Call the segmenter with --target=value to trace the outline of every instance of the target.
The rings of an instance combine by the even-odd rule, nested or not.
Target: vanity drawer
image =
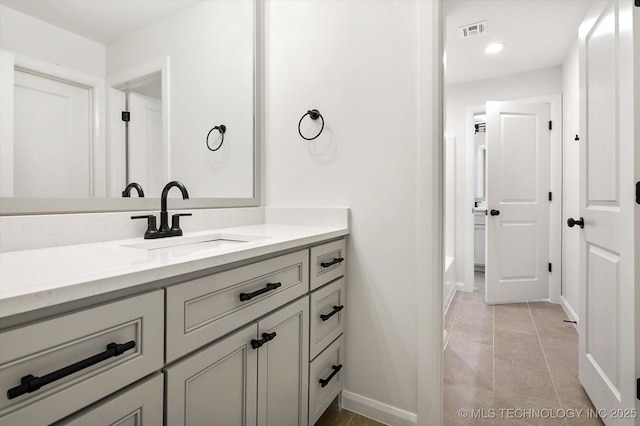
[[[100,402],[96,406],[80,412],[56,424],[56,426],[79,426],[94,425],[123,426],[127,425],[148,426],[157,426],[163,424],[164,391],[164,377],[161,373],[124,391],[111,396]]]
[[[118,301],[36,323],[0,333],[0,422],[3,426],[16,425],[48,424],[63,418],[161,368],[163,364],[163,336],[164,304],[163,291],[154,292]],[[92,365],[51,382],[32,392],[9,398],[6,392],[19,386],[23,377],[30,375],[46,380],[50,374],[90,358],[97,362]],[[125,344],[123,351],[118,355],[119,350],[109,349],[110,343]]]
[[[345,294],[346,280],[341,278],[331,284],[312,293],[310,299],[311,306],[310,309],[311,314],[310,335],[310,359],[314,359],[319,353],[339,336],[343,333],[345,321]]]
[[[343,385],[342,380],[344,356],[344,336],[341,336],[334,342],[314,360],[310,363],[309,394],[310,407],[309,414],[309,425],[314,425],[335,398],[342,390]]]
[[[297,252],[172,286],[167,288],[166,356],[168,362],[172,361],[289,302],[307,293],[308,285],[308,250]],[[270,289],[269,284],[280,284],[276,288]]]
[[[313,290],[345,274],[346,264],[345,239],[336,241],[311,248],[311,253],[310,290]]]

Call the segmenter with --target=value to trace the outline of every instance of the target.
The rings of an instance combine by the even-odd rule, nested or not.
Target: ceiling
[[[577,30],[592,2],[591,0],[445,0],[446,32],[446,83],[451,84],[484,79],[555,66],[562,64],[573,44],[577,39]],[[487,33],[462,39],[459,34],[459,27],[487,20]],[[498,41],[506,46],[497,54],[489,55],[484,52],[485,47]]]
[[[1,4],[39,19],[101,43],[106,44],[136,30],[173,14],[199,1],[197,0],[34,0],[0,0]]]

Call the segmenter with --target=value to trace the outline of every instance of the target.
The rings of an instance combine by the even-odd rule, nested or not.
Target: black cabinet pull
[[[278,283],[268,283],[263,289],[250,293],[241,293],[239,297],[240,297],[240,301],[247,301],[255,297],[278,288],[281,287],[281,282],[276,282]]]
[[[266,343],[272,340],[277,336],[276,332],[271,332],[273,333],[263,333],[262,335],[262,339],[256,340],[258,339],[252,339],[250,342],[252,349],[257,349],[264,345]]]
[[[334,365],[332,366],[333,372],[325,379],[320,379],[319,382],[320,383],[322,388],[326,387],[328,384],[337,373],[342,369],[343,365],[341,364],[339,365]]]
[[[133,349],[136,345],[136,341],[130,341],[122,344],[111,343],[107,345],[107,350],[103,352],[40,377],[34,376],[30,374],[21,378],[21,383],[19,386],[12,388],[7,391],[7,395],[8,399],[12,399],[27,393],[35,392],[42,387],[84,369],[92,366],[112,357],[118,356],[128,350]]]
[[[568,227],[572,228],[576,225],[578,225],[581,227],[579,228],[584,228],[584,221],[583,217],[580,217],[579,221],[572,218],[567,219],[567,223]]]
[[[500,211],[498,210],[493,209],[490,211],[490,215],[493,216],[495,216],[500,215]]]
[[[327,320],[337,313],[341,311],[344,307],[343,305],[338,305],[340,306],[333,306],[333,311],[328,314],[321,314],[320,317],[322,321],[326,321]]]
[[[340,263],[344,261],[344,258],[334,258],[332,261],[328,262],[322,262],[321,265],[324,268],[326,268],[338,263]]]

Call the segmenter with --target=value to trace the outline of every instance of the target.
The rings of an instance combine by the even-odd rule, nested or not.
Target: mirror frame
[[[254,154],[253,158],[254,168],[254,186],[253,197],[239,198],[195,198],[186,200],[178,199],[168,199],[169,208],[182,210],[195,209],[241,207],[259,207],[262,203],[262,185],[264,118],[264,6],[262,1],[254,0],[254,21],[253,25],[254,55],[254,68],[253,72],[254,92],[253,111],[254,121]],[[88,198],[26,198],[0,197],[0,216],[83,213],[160,210],[160,198],[134,198],[108,198],[104,197]]]

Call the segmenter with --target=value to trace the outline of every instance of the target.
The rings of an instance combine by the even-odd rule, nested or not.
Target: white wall
[[[0,48],[55,64],[101,78],[105,77],[105,46],[99,43],[12,9],[0,5]]]
[[[358,398],[408,419],[415,419],[418,403],[418,345],[420,333],[431,336],[429,327],[438,328],[437,322],[419,327],[417,294],[418,283],[436,288],[440,284],[420,279],[415,247],[419,246],[419,230],[425,227],[426,215],[418,217],[419,188],[432,182],[419,182],[418,175],[427,171],[418,168],[421,149],[428,150],[432,142],[429,136],[418,135],[419,123],[430,118],[418,116],[419,72],[419,51],[421,31],[419,27],[419,2],[270,1],[266,10],[266,85],[265,198],[267,206],[348,206],[351,210],[351,234],[348,240],[348,300],[345,383],[347,399]],[[327,122],[323,133],[316,141],[304,142],[297,133],[298,120],[310,108],[318,108]],[[437,342],[428,342],[436,353],[440,350]],[[437,211],[437,206],[430,206],[428,214]],[[429,243],[437,247],[438,239]],[[425,65],[433,69],[433,61]],[[398,418],[392,424],[402,424]]]
[[[563,156],[563,223],[570,217],[579,218],[579,157],[580,141],[575,141],[575,136],[579,134],[579,77],[578,44],[576,39],[562,67],[564,133]],[[573,320],[578,320],[579,312],[579,233],[563,225],[562,238],[563,243],[562,252],[562,296],[570,314],[577,315]]]
[[[456,274],[459,281],[473,280],[473,277],[465,277],[465,263],[474,259],[465,259],[464,230],[465,219],[471,214],[473,206],[465,202],[465,119],[465,109],[471,106],[482,105],[488,101],[502,101],[535,97],[543,95],[562,93],[562,67],[559,66],[502,77],[446,86],[446,127],[445,134],[456,137],[456,231],[455,256]]]
[[[174,16],[157,22],[107,45],[107,77],[169,56],[170,65],[170,178],[180,180],[188,189],[191,197],[249,197],[253,196],[253,45],[253,7],[251,2],[223,1],[205,1],[183,10]],[[220,124],[228,126],[224,144],[216,153],[206,148],[206,137],[211,128]],[[219,139],[219,133],[214,130],[210,141],[213,148]]]

